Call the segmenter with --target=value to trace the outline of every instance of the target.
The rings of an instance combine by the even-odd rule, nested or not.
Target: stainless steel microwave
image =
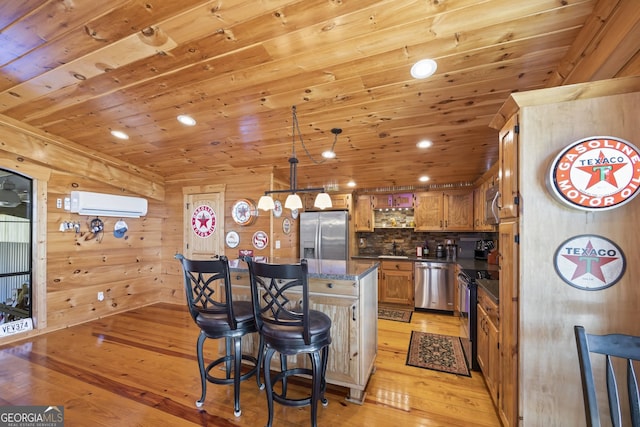
[[[488,224],[495,225],[499,223],[498,200],[499,194],[498,187],[499,186],[495,185],[490,187],[486,190],[485,199],[485,223]]]

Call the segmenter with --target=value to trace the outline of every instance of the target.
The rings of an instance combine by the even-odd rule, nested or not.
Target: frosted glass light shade
[[[257,208],[265,211],[272,210],[276,207],[275,206],[274,201],[272,197],[267,195],[264,195],[260,197]]]
[[[330,197],[328,193],[318,193],[314,202],[314,207],[321,209],[331,208],[332,206],[332,202]]]
[[[303,207],[301,198],[296,194],[290,194],[286,199],[285,204],[285,208],[293,210],[294,209],[302,209],[302,206]]]

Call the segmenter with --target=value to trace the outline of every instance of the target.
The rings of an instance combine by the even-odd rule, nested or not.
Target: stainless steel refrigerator
[[[348,260],[348,211],[324,211],[322,212],[302,212],[300,215],[300,257],[308,259]]]

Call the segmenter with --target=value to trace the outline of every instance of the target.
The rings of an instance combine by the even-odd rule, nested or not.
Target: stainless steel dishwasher
[[[426,262],[415,262],[414,270],[415,290],[415,309],[427,309],[445,311],[453,311],[454,307],[455,265],[450,263]]]

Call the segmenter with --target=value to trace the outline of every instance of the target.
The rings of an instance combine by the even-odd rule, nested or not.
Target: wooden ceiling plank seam
[[[596,34],[592,42],[584,51],[581,57],[581,65],[580,70],[573,73],[566,83],[578,83],[593,79],[600,80],[602,75],[606,75],[607,69],[603,69],[611,59],[612,51],[619,57],[615,59],[615,63],[622,61],[626,63],[640,48],[639,38],[640,4],[632,0],[621,0],[605,22],[601,31]],[[613,27],[616,31],[610,31]]]

